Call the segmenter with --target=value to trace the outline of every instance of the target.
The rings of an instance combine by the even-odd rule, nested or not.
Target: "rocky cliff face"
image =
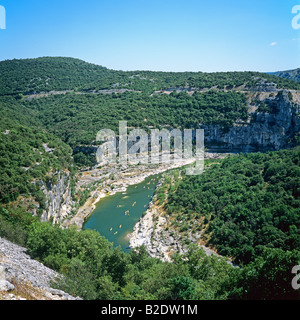
[[[79,297],[75,298],[64,292],[53,288],[53,283],[62,276],[37,261],[30,258],[30,256],[26,253],[27,249],[23,248],[0,237],[0,300],[24,300],[28,299],[33,300],[81,300]],[[13,293],[10,293],[13,289]]]
[[[275,97],[265,99],[265,101],[270,107],[272,111],[269,113],[264,113],[254,112],[249,114],[251,118],[247,123],[234,123],[236,124],[225,133],[220,127],[212,125],[202,126],[205,131],[205,146],[209,148],[218,150],[223,149],[235,151],[253,151],[278,150],[288,145],[290,141],[299,130],[300,129],[299,106],[291,101],[291,97],[288,91],[283,91]]]
[[[293,101],[291,91],[286,90],[280,91],[270,84],[255,88],[255,91],[249,91],[245,95],[260,96],[259,102],[263,102],[270,106],[271,112],[258,112],[254,110],[259,106],[249,106],[249,120],[236,122],[233,127],[226,131],[217,125],[200,125],[200,129],[204,129],[205,135],[205,146],[212,151],[242,152],[278,150],[289,145],[295,134],[299,132],[300,128],[300,119],[299,115],[300,109],[300,101],[299,92],[295,92],[295,100]],[[92,146],[88,147],[80,147],[77,151],[82,151],[86,153],[90,153],[97,152],[97,146]],[[134,142],[128,143],[129,148]],[[151,142],[149,135],[149,147]]]
[[[220,127],[215,125],[203,125],[205,136],[205,147],[214,152],[222,151],[229,152],[245,152],[258,151],[277,150],[288,146],[296,134],[300,129],[300,119],[299,115],[300,107],[300,102],[299,94],[292,99],[292,93],[286,90],[270,94],[264,88],[264,92],[260,93],[254,93],[260,95],[259,102],[264,102],[269,108],[269,112],[258,112],[257,107],[249,108],[249,120],[246,122],[237,122],[229,130],[225,131]],[[65,172],[59,172],[55,183],[47,185],[42,184],[42,189],[46,197],[46,208],[42,215],[42,221],[62,222],[70,213],[74,204],[71,197],[70,180],[69,174]],[[89,152],[97,152],[97,146],[85,146],[75,151]]]
[[[300,82],[300,68],[297,68],[297,69],[285,71],[281,71],[273,73],[269,73],[274,75],[285,79],[292,80],[298,82]]]
[[[70,184],[71,178],[69,173],[65,172],[56,172],[56,178],[55,182],[47,184],[42,183],[41,189],[44,193],[46,197],[46,208],[43,213],[41,217],[41,221],[51,221],[54,223],[58,223],[68,216],[71,211],[72,207],[74,203],[71,196],[71,191]]]

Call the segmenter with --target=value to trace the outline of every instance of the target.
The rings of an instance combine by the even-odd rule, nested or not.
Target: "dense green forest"
[[[205,93],[195,93],[192,97],[184,92],[169,95],[153,96],[132,92],[115,95],[79,95],[71,93],[66,95],[52,96],[21,103],[25,108],[36,113],[38,120],[50,131],[58,136],[72,147],[80,145],[89,145],[95,140],[97,132],[104,128],[112,129],[117,135],[120,120],[127,120],[129,127],[142,128],[147,130],[151,127],[160,128],[166,124],[171,128],[183,128],[198,127],[199,123],[208,124],[218,124],[224,128],[229,128],[238,119],[248,120],[246,98],[243,94],[236,92],[209,91]]]
[[[276,84],[278,88],[300,89],[300,84],[267,74],[254,72],[221,72],[217,73],[185,72],[178,73],[168,72],[135,71],[128,72],[112,70],[76,59],[58,57],[54,58],[44,57],[45,58],[4,61],[0,62],[0,110],[11,119],[19,119],[19,124],[43,128],[54,134],[76,151],[73,156],[78,166],[90,166],[94,164],[92,155],[78,151],[75,147],[93,144],[97,132],[104,128],[112,129],[117,133],[119,120],[127,120],[129,126],[143,128],[147,130],[152,127],[159,128],[163,127],[184,128],[198,127],[199,123],[218,125],[226,131],[238,120],[246,121],[248,117],[247,100],[244,93],[232,89],[243,86],[245,91],[263,90],[259,87],[268,84]],[[56,91],[62,93],[44,97],[28,98],[29,94]],[[205,88],[211,89],[206,92],[195,91],[192,95],[185,92],[175,93],[177,88],[185,89],[194,88],[198,90]],[[165,94],[150,95],[156,90],[168,89],[175,91],[169,95]],[[109,94],[104,94],[101,89],[111,90]],[[259,111],[269,111],[261,106]],[[129,90],[124,92],[122,88]]]
[[[93,231],[78,231],[74,229],[62,229],[57,226],[39,222],[37,218],[25,213],[21,209],[11,210],[0,208],[0,236],[26,246],[32,257],[65,275],[64,279],[58,282],[58,287],[74,295],[78,295],[85,299],[115,300],[185,300],[194,299],[198,300],[251,299],[298,299],[299,295],[297,291],[292,288],[290,271],[294,265],[299,264],[299,250],[285,251],[278,248],[265,248],[259,256],[242,268],[233,267],[224,260],[214,256],[207,256],[203,250],[191,245],[188,251],[185,255],[174,254],[172,263],[149,257],[144,247],[125,253],[119,248],[113,249],[111,244],[104,237]]]
[[[142,91],[149,94],[156,90],[178,87],[211,88],[214,87],[230,89],[244,85],[248,88],[255,87],[264,82],[275,83],[279,89],[300,89],[300,84],[293,81],[277,77],[272,75],[256,72],[219,72],[213,73],[191,72],[163,72],[141,71],[132,71],[128,72],[112,70],[77,59],[60,57],[45,57],[36,59],[10,60],[0,62],[0,95],[23,94],[30,94],[40,92],[59,91],[63,90],[84,91],[89,91],[105,89],[120,88]]]
[[[224,160],[219,164],[214,164],[200,176],[186,176],[173,185],[169,191],[169,196],[165,207],[171,216],[176,216],[178,220],[192,228],[192,226],[204,231],[203,236],[208,245],[214,246],[221,255],[231,257],[239,264],[246,264],[262,254],[265,248],[280,248],[285,251],[299,250],[300,242],[300,211],[299,207],[300,183],[300,147],[289,150],[282,150],[278,152],[243,154],[232,156]],[[162,190],[167,191],[169,186],[162,186]]]
[[[111,70],[75,59],[46,57],[37,59],[0,61],[0,236],[26,247],[32,257],[66,276],[57,286],[73,295],[78,295],[86,299],[297,299],[300,295],[291,286],[291,268],[300,263],[299,248],[299,195],[300,191],[299,148],[268,153],[242,154],[211,164],[201,176],[176,176],[173,183],[164,184],[158,192],[160,201],[166,201],[165,209],[178,225],[178,230],[192,228],[203,231],[203,240],[225,257],[231,257],[238,267],[228,264],[226,259],[206,255],[204,251],[192,245],[184,255],[174,254],[172,263],[149,257],[144,247],[126,253],[116,248],[98,233],[91,231],[78,231],[40,222],[38,215],[33,217],[21,203],[24,198],[37,201],[41,212],[45,207],[45,196],[40,187],[41,183],[55,182],[55,173],[59,171],[69,172],[72,180],[80,168],[94,165],[91,156],[74,150],[79,146],[93,144],[98,130],[109,128],[118,132],[119,120],[127,120],[129,126],[138,127],[148,130],[153,127],[192,128],[202,124],[219,124],[225,131],[237,120],[246,121],[248,117],[246,96],[242,91],[232,90],[238,87],[254,92],[266,83],[275,83],[279,89],[300,89],[300,84],[271,75],[253,72],[223,72],[217,73],[185,72],[181,73],[144,71],[128,72]],[[211,90],[189,94],[185,92],[151,95],[154,91],[168,89],[175,91],[179,88],[207,88]],[[63,91],[58,94],[41,97],[29,97],[31,93]],[[258,112],[270,112],[269,106],[260,103]],[[104,89],[115,90],[107,94],[98,91]],[[117,91],[123,88],[129,91]]]
[[[146,94],[133,92],[127,92],[120,94],[109,95],[97,94],[83,94],[69,93],[65,95],[54,95],[29,101],[10,96],[0,97],[0,111],[10,119],[15,119],[19,124],[47,131],[58,137],[75,151],[78,146],[95,144],[96,135],[98,131],[104,128],[112,129],[118,135],[119,120],[128,120],[128,127],[142,128],[147,131],[151,128],[175,128],[198,128],[199,123],[220,125],[225,130],[231,127],[235,121],[240,120],[246,121],[248,117],[246,98],[244,94],[232,91],[228,92],[211,90],[203,93],[196,92],[191,96],[184,92],[165,95],[150,96]],[[88,155],[79,157],[74,153],[75,160],[78,165],[93,164]]]
[[[45,197],[43,193],[40,189],[40,181],[47,183],[55,179],[56,172],[66,170],[70,172],[74,172],[75,168],[72,156],[72,149],[58,138],[42,128],[33,126],[34,121],[30,114],[23,113],[16,105],[14,98],[7,98],[0,102],[2,114],[0,121],[0,165],[1,169],[0,180],[0,203],[8,203],[17,200],[18,196],[25,197],[33,197],[40,203],[40,209],[44,209],[45,203]]]
[[[45,57],[37,59],[11,60],[0,62],[0,95],[25,94],[55,90],[59,91],[64,90],[75,90],[88,82],[94,81],[98,78],[105,79],[107,74],[113,74],[114,72],[102,67],[87,63],[77,59],[65,58],[57,58]]]

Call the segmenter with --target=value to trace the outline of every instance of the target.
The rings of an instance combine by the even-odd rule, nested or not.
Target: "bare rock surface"
[[[63,291],[52,288],[52,282],[61,277],[58,273],[47,267],[41,263],[33,259],[26,253],[27,249],[12,243],[0,237],[0,300],[21,300],[23,295],[25,295],[27,299],[40,300],[76,300],[81,298],[75,298]]]

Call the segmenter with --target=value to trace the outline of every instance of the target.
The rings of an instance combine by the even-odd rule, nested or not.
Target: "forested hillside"
[[[41,190],[41,181],[46,184],[51,182],[55,183],[56,179],[55,176],[57,172],[63,171],[74,172],[75,168],[72,156],[72,149],[61,141],[58,137],[53,135],[39,125],[37,120],[29,110],[21,109],[14,97],[2,97],[0,100],[1,116],[0,121],[0,165],[1,169],[0,180],[0,203],[7,204],[16,201],[22,201],[27,198],[38,202],[40,210],[45,209],[45,196]]]
[[[300,243],[299,225],[300,217],[299,203],[300,185],[300,147],[290,150],[282,150],[278,152],[243,154],[236,156],[232,156],[218,164],[214,164],[200,176],[186,176],[170,189],[168,200],[165,206],[171,217],[188,226],[203,230],[203,238],[222,255],[233,257],[236,262],[246,264],[262,253],[265,248],[280,248],[286,251],[298,250]],[[169,188],[163,185],[164,190]]]
[[[172,263],[161,261],[155,258],[149,258],[144,247],[125,253],[118,248],[114,249],[108,241],[95,231],[77,231],[73,229],[64,229],[45,223],[19,209],[0,209],[0,235],[27,247],[31,256],[65,275],[65,279],[59,283],[59,288],[74,295],[78,295],[86,299],[172,299],[176,300],[199,299],[299,299],[299,293],[291,287],[291,271],[294,265],[299,264],[299,148],[292,150],[269,153],[234,156],[213,165],[200,177],[185,177],[174,184],[161,187],[170,194],[166,207],[171,217],[184,222],[186,226],[204,228],[208,243],[214,245],[221,254],[232,256],[241,266],[237,268],[231,266],[226,260],[214,255],[208,257],[203,250],[192,244],[184,255],[174,254]]]
[[[74,91],[92,91],[104,89],[123,88],[151,93],[156,90],[160,90],[179,87],[208,88],[216,87],[222,89],[226,88],[229,89],[242,86],[249,88],[258,86],[262,83],[272,83],[276,84],[278,89],[300,89],[300,84],[268,74],[253,72],[219,72],[213,73],[191,72],[163,72],[141,71],[132,71],[128,72],[112,70],[77,59],[60,57],[45,57],[36,59],[10,60],[0,62],[0,95],[23,94],[28,94],[53,91],[71,90]]]
[[[39,121],[50,131],[54,133],[71,146],[88,145],[94,141],[98,131],[104,128],[108,128],[118,132],[120,120],[127,120],[129,127],[139,127],[144,129],[165,127],[172,128],[197,128],[199,123],[210,124],[216,124],[228,128],[238,119],[247,120],[248,116],[245,96],[238,92],[226,92],[211,91],[203,93],[195,93],[192,97],[185,93],[172,93],[171,95],[151,96],[142,93],[128,92],[117,95],[100,95],[90,94],[86,95],[68,94],[48,97],[21,103],[25,108],[36,114]]]
[[[77,59],[67,58],[57,58],[46,57],[37,59],[11,60],[0,62],[0,95],[24,94],[28,94],[36,92],[45,92],[54,90],[58,91],[65,90],[75,90],[80,87],[101,77],[105,82],[106,76],[111,73],[106,68],[87,63]]]
[[[270,112],[265,107],[265,102],[258,99],[255,94],[264,91],[270,92],[269,96],[275,95],[282,89],[300,89],[300,84],[271,75],[254,72],[221,72],[217,73],[185,72],[180,73],[144,71],[128,72],[112,70],[76,59],[59,57],[55,58],[45,57],[44,58],[6,61],[0,62],[0,82],[1,110],[8,113],[10,118],[17,118],[21,124],[26,125],[30,123],[44,128],[60,138],[74,150],[79,151],[78,146],[93,144],[98,131],[104,128],[112,129],[117,132],[119,120],[127,120],[129,126],[142,128],[148,130],[152,128],[197,128],[201,125],[215,125],[226,131],[237,122],[246,123],[250,117],[249,110],[256,107],[258,112]],[[95,164],[92,155],[80,152],[75,158],[77,164],[83,166]],[[163,94],[166,89],[169,94]]]
[[[116,248],[97,232],[62,228],[49,222],[41,223],[41,216],[52,205],[60,209],[60,203],[74,196],[74,185],[82,169],[95,166],[94,157],[83,150],[94,144],[97,132],[105,127],[118,132],[119,120],[128,120],[128,126],[149,130],[153,128],[198,128],[200,124],[217,126],[226,133],[233,126],[242,127],[254,120],[263,131],[263,119],[270,119],[268,124],[274,127],[279,103],[282,109],[287,108],[289,125],[294,125],[297,112],[299,83],[263,73],[251,72],[223,72],[217,73],[132,71],[128,72],[111,70],[76,59],[44,57],[46,58],[5,61],[0,62],[0,236],[27,247],[32,257],[63,274],[66,278],[58,284],[63,290],[86,299],[295,299],[300,296],[291,286],[291,268],[299,263],[299,196],[300,190],[299,147],[275,152],[233,155],[219,163],[214,163],[200,176],[178,176],[174,183],[164,184],[160,190],[160,201],[166,201],[164,208],[174,222],[176,232],[189,229],[202,232],[202,241],[225,257],[207,256],[204,251],[193,245],[182,256],[175,252],[172,263],[149,257],[144,247],[126,253]],[[239,265],[234,267],[226,262],[228,257]],[[299,140],[292,136],[293,143],[285,147],[295,146]],[[88,196],[89,190],[79,190],[83,195]],[[80,198],[73,199],[78,209]],[[282,98],[282,89],[288,89]],[[259,132],[264,142],[264,132]],[[64,174],[67,179],[58,179]],[[53,198],[45,199],[50,193]]]
[[[281,78],[298,82],[300,82],[300,68],[297,69],[285,71],[281,71],[272,73],[269,74],[277,76]]]

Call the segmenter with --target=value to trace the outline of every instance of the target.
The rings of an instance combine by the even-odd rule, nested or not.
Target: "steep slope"
[[[269,74],[277,76],[281,78],[298,82],[300,82],[300,68],[297,68],[297,69],[285,71],[281,71],[272,73]]]
[[[27,249],[12,243],[0,237],[0,281],[6,282],[6,287],[8,290],[0,290],[0,300],[78,300],[81,298],[75,298],[64,292],[53,288],[51,282],[55,282],[57,278],[61,277],[61,275],[37,261],[30,258],[30,256],[26,253]]]
[[[198,128],[202,126],[205,130],[205,144],[212,148],[242,151],[277,149],[298,143],[299,119],[299,91],[293,90],[300,88],[300,84],[274,76],[255,72],[228,72],[212,73],[190,72],[177,73],[167,72],[135,71],[128,72],[111,70],[76,59],[57,57],[43,57],[45,58],[4,61],[0,62],[0,109],[2,116],[0,122],[1,155],[0,198],[2,203],[17,205],[21,203],[34,214],[39,214],[45,220],[60,222],[70,214],[75,204],[74,193],[74,183],[73,176],[76,170],[73,164],[72,155],[77,165],[85,168],[95,165],[95,140],[97,132],[105,127],[111,129],[118,133],[118,120],[127,120],[130,127],[140,127],[149,132],[151,128]]]
[[[232,156],[211,166],[201,176],[187,176],[173,175],[173,182],[170,176],[157,192],[159,199],[165,199],[164,209],[167,213],[164,217],[169,221],[166,233],[175,232],[176,236],[183,235],[188,231],[195,241],[200,237],[201,241],[217,249],[220,254],[232,257],[238,263],[247,263],[260,255],[264,248],[279,248],[287,251],[298,250],[299,246],[300,215],[299,206],[299,191],[300,173],[299,169],[300,149],[298,148],[267,153],[256,153]]]
[[[206,146],[216,150],[221,149],[237,151],[253,151],[278,150],[287,146],[299,143],[297,139],[300,129],[300,119],[299,115],[300,109],[300,105],[293,102],[292,94],[288,91],[281,91],[275,96],[266,98],[258,103],[258,107],[255,112],[251,113],[249,121],[237,121],[226,133],[219,125],[209,125],[203,126],[205,133],[205,138]],[[262,104],[266,108],[262,110]]]
[[[12,97],[4,101],[0,101],[0,107],[3,114],[0,120],[0,164],[1,168],[0,181],[0,202],[6,206],[16,206],[21,205],[34,214],[44,217],[44,221],[52,218],[55,223],[61,219],[67,214],[66,211],[71,209],[72,202],[71,193],[71,186],[75,169],[72,154],[71,148],[59,139],[42,128],[37,126],[33,127],[34,118],[26,115],[22,115],[20,110],[16,102]]]

